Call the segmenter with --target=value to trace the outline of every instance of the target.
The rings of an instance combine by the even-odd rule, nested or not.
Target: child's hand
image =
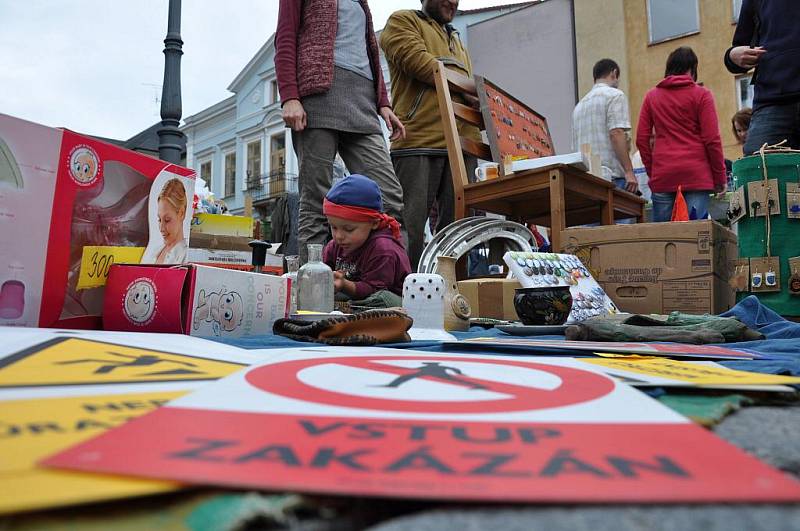
[[[336,292],[343,291],[346,282],[348,282],[343,271],[333,271],[334,277],[334,287]]]
[[[347,295],[351,297],[355,295],[356,290],[356,286],[354,282],[346,278],[346,274],[342,271],[334,271],[334,287],[336,292],[342,292]]]

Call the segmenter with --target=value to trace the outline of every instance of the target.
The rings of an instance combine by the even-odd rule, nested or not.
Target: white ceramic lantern
[[[443,276],[436,274],[414,273],[408,275],[404,281],[402,303],[403,307],[414,322],[412,327],[408,332],[412,340],[454,340],[455,338],[444,330],[444,308],[446,297],[446,286]]]

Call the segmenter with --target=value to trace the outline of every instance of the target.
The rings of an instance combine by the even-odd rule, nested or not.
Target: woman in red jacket
[[[690,215],[698,220],[707,217],[710,193],[724,191],[727,182],[718,120],[712,92],[696,83],[698,59],[690,47],[680,47],[671,53],[667,60],[665,78],[646,94],[641,111],[637,128],[636,143],[650,179],[649,184],[652,191],[653,211],[653,222],[670,221],[676,193],[680,184]]]

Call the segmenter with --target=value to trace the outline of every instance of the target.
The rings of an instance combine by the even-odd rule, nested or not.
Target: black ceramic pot
[[[519,288],[515,290],[514,301],[514,307],[520,319],[524,325],[557,325],[564,324],[569,316],[573,302],[569,286],[550,286],[544,287]]]

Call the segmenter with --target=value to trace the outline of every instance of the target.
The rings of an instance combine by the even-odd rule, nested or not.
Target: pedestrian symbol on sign
[[[463,372],[456,367],[443,366],[438,362],[422,362],[422,367],[417,368],[415,372],[398,376],[391,382],[382,386],[395,388],[410,380],[417,378],[428,377],[452,382],[469,387],[473,389],[488,389],[487,387],[478,383],[462,378],[453,375],[463,376]]]
[[[197,367],[197,365],[189,362],[159,358],[158,356],[147,354],[135,356],[118,353],[107,350],[106,355],[116,356],[122,358],[129,358],[129,360],[120,359],[116,360],[89,358],[65,361],[59,361],[54,364],[59,365],[65,365],[89,363],[97,363],[101,364],[97,369],[92,372],[95,374],[106,374],[110,373],[116,369],[126,367],[147,367],[162,363],[170,363],[182,365],[189,367]],[[156,372],[146,373],[145,376],[154,375],[197,374],[202,374],[202,371],[187,369],[174,369]]]
[[[216,379],[242,368],[245,364],[199,356],[106,342],[90,338],[66,336],[53,338],[12,353],[0,358],[0,388],[32,386],[99,384],[120,384],[144,382],[165,382]]]

